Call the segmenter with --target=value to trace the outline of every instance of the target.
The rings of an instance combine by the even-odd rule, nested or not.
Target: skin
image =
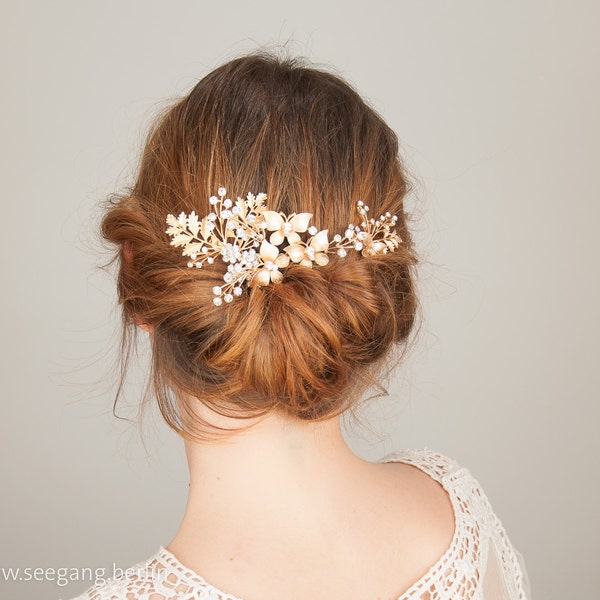
[[[342,600],[395,600],[434,565],[450,545],[454,532],[454,515],[450,501],[442,487],[419,469],[400,463],[370,463],[356,456],[343,439],[338,417],[322,422],[304,422],[273,412],[246,431],[237,433],[218,443],[184,441],[190,474],[190,490],[185,513],[178,531],[166,547],[182,563],[219,589],[245,600]],[[221,426],[236,427],[236,421],[206,413],[204,417]]]

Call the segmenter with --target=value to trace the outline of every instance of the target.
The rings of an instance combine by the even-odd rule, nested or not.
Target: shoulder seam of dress
[[[457,461],[442,453],[426,447],[404,449],[390,453],[381,458],[379,462],[391,462],[398,461],[418,467],[435,479],[439,481],[457,472],[467,470],[459,465]]]

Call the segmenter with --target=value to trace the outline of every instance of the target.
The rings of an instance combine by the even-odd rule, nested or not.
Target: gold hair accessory
[[[362,218],[361,225],[349,224],[343,236],[337,233],[329,243],[327,229],[319,231],[315,226],[309,226],[312,213],[301,213],[288,215],[265,209],[266,193],[255,195],[249,192],[245,201],[239,197],[235,203],[228,197],[225,187],[219,187],[218,196],[210,196],[209,203],[215,209],[200,221],[194,211],[188,216],[182,212],[177,218],[170,213],[165,220],[169,226],[166,233],[172,237],[170,245],[183,248],[182,255],[189,258],[188,268],[201,268],[205,261],[211,265],[219,254],[228,265],[224,278],[224,285],[214,287],[214,304],[220,306],[224,301],[228,303],[243,293],[243,285],[248,281],[250,286],[264,286],[282,281],[283,275],[281,271],[292,262],[308,267],[326,265],[329,261],[328,253],[335,251],[340,257],[346,257],[348,249],[353,248],[365,256],[384,253],[395,250],[402,241],[399,235],[390,229],[397,223],[397,216],[388,212],[377,220],[368,218],[369,207],[359,200],[356,209]],[[308,232],[309,237],[303,241],[301,235]]]

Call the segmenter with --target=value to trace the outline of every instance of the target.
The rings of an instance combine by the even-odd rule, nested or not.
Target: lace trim
[[[455,461],[431,450],[426,448],[405,450],[386,455],[379,462],[401,462],[415,466],[440,483],[449,495],[454,514],[455,530],[449,547],[433,566],[396,600],[480,600],[482,596],[481,582],[488,559],[489,542],[494,539],[499,545],[500,560],[509,597],[515,600],[527,600],[523,587],[523,578],[519,562],[501,523],[492,510],[487,498],[478,483],[465,468],[461,468]],[[158,552],[146,561],[139,562],[121,576],[91,588],[76,600],[243,600],[214,587],[199,575],[181,563],[174,555],[161,545]],[[127,572],[135,574],[131,579],[126,577]]]
[[[196,573],[182,564],[176,557],[161,545],[158,552],[147,560],[138,562],[119,576],[89,589],[82,595],[72,600],[241,600],[241,599],[217,589]]]

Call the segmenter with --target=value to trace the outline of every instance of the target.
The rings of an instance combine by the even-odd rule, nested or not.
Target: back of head
[[[103,220],[103,235],[120,248],[119,292],[127,324],[145,322],[152,328],[154,386],[162,414],[171,426],[187,437],[206,437],[198,402],[224,415],[247,417],[278,410],[305,420],[323,419],[341,413],[366,389],[393,346],[405,344],[415,321],[416,307],[413,268],[417,261],[407,227],[403,201],[411,186],[398,155],[397,136],[345,81],[329,73],[305,66],[298,61],[266,55],[250,55],[232,61],[214,70],[160,116],[149,133],[135,184],[125,193],[114,197]],[[220,261],[191,270],[165,234],[165,219],[168,213],[206,215],[210,208],[208,198],[224,185],[232,198],[265,191],[268,209],[286,214],[312,213],[311,222],[320,230],[343,233],[356,219],[356,202],[362,200],[376,217],[388,213],[397,216],[396,230],[402,241],[396,251],[368,256],[353,251],[343,257],[333,254],[327,264],[311,268],[293,261],[284,269],[282,282],[248,287],[231,303],[215,306],[213,288],[223,283],[224,263]]]

